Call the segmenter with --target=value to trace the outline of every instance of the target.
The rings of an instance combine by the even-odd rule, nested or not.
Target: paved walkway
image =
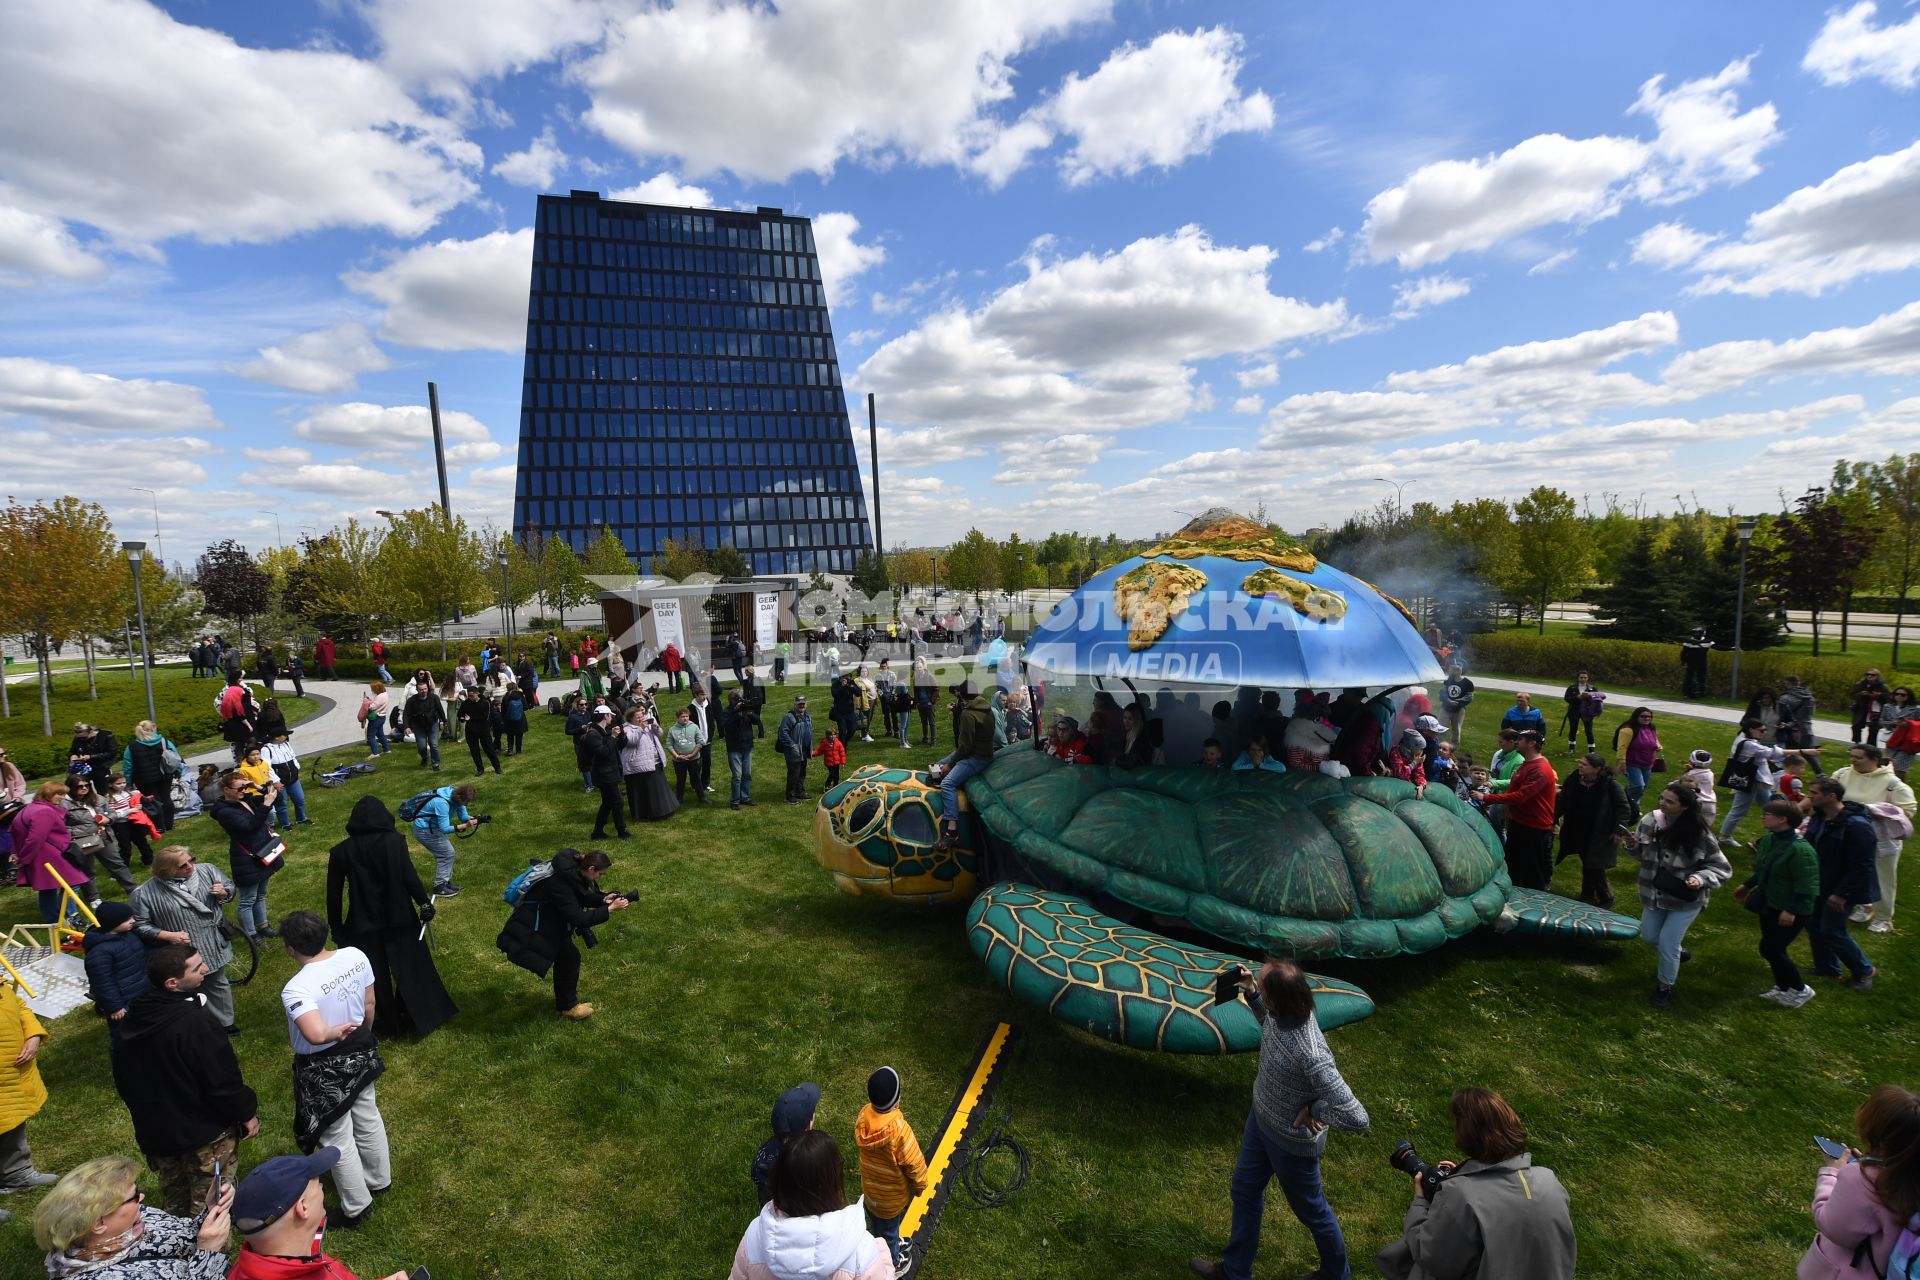
[[[1722,723],[1737,728],[1744,711],[1714,705],[1680,700],[1653,699],[1609,694],[1607,715],[1619,719],[1631,707],[1645,706],[1659,715],[1681,716]],[[1489,679],[1477,682],[1477,701],[1484,702],[1490,693],[1502,713],[1510,704],[1505,696],[1513,692],[1527,692],[1546,718],[1550,731],[1556,729],[1564,709],[1563,698],[1566,686],[1532,682]],[[1851,737],[1850,723],[1815,717],[1813,724],[1815,733],[1822,742],[1848,743]]]

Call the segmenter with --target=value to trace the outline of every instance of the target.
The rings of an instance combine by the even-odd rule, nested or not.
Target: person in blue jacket
[[[118,1046],[120,1024],[133,1000],[150,989],[146,969],[149,946],[133,930],[134,910],[124,902],[108,901],[94,911],[99,925],[88,930],[82,941],[89,992],[100,1015],[109,1021],[110,1047]]]
[[[1261,770],[1282,773],[1287,772],[1285,764],[1271,754],[1266,737],[1261,734],[1256,734],[1250,739],[1247,747],[1231,766],[1234,771],[1248,771]]]
[[[455,857],[451,836],[455,832],[469,832],[478,825],[467,809],[477,797],[477,788],[471,783],[434,789],[424,807],[412,822],[416,839],[434,855],[436,874],[432,894],[441,897],[457,896],[462,890],[452,879]]]
[[[1878,971],[1848,931],[1848,913],[1853,907],[1878,900],[1881,892],[1876,869],[1877,832],[1863,805],[1845,799],[1845,785],[1826,775],[1811,781],[1807,794],[1813,810],[1804,836],[1818,854],[1820,899],[1809,935],[1816,975],[1840,978],[1843,964],[1853,976],[1847,985],[1862,993],[1872,990]]]
[[[1518,733],[1530,730],[1539,733],[1544,741],[1547,733],[1543,714],[1531,705],[1530,695],[1519,691],[1515,696],[1515,705],[1505,712],[1500,728]]]

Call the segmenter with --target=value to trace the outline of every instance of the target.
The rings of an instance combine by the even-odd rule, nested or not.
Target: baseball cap
[[[1445,728],[1441,721],[1435,716],[1429,714],[1420,716],[1416,721],[1416,726],[1422,733],[1431,734],[1443,733]]]
[[[305,1192],[309,1183],[332,1169],[341,1157],[337,1147],[320,1147],[310,1156],[286,1155],[265,1161],[248,1174],[237,1187],[231,1210],[232,1224],[242,1235],[251,1235],[264,1230],[285,1215]]]
[[[812,1082],[804,1082],[780,1094],[772,1108],[772,1130],[776,1136],[804,1132],[812,1122],[821,1094],[820,1086]]]
[[[611,707],[603,703],[595,706],[592,713],[594,716],[607,715],[613,715],[614,711]]]

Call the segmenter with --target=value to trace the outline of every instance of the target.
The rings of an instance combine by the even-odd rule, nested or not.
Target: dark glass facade
[[[602,200],[594,193],[539,197],[535,229],[514,511],[515,537],[559,535],[582,551],[610,526],[645,570],[665,539],[738,548],[755,573],[847,572],[872,543],[810,221],[764,207],[756,212],[682,209]]]

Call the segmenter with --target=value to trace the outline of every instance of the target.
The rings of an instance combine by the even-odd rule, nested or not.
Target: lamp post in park
[[[151,658],[142,589],[142,563],[146,544],[142,541],[124,541],[121,546],[131,567],[135,593],[140,635],[140,651],[139,659],[144,678],[149,721],[157,722],[151,674]],[[135,658],[130,649],[129,655],[130,661]]]
[[[511,607],[509,572],[510,560],[509,554],[503,551],[498,554],[497,560],[502,580],[502,612],[508,634],[508,653],[513,654],[515,650],[514,630]]]
[[[1394,511],[1394,520],[1397,525],[1401,518],[1402,510],[1401,501],[1404,489],[1411,480],[1396,482],[1384,477],[1373,477],[1374,482],[1390,484],[1395,490]]]
[[[1744,613],[1744,594],[1748,549],[1757,524],[1755,519],[1749,518],[1740,521],[1737,526],[1737,534],[1740,546],[1740,553],[1730,698],[1738,702],[1739,690],[1739,671]]]

